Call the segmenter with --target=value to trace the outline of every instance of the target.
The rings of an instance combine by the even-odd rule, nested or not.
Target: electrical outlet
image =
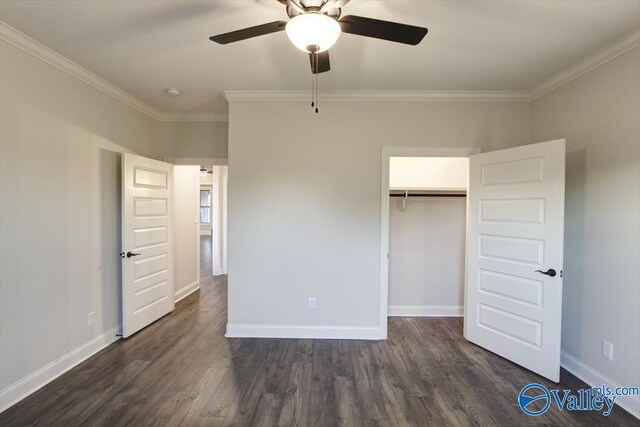
[[[603,340],[602,343],[602,356],[610,360],[614,359],[613,358],[613,346],[612,344],[608,342]]]
[[[90,327],[94,325],[95,323],[95,312],[90,312],[88,315],[87,319],[88,327]]]
[[[313,310],[317,309],[316,308],[316,299],[314,298],[308,298],[308,309]]]

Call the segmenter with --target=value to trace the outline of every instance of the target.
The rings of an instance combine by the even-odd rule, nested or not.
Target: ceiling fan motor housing
[[[319,12],[326,1],[320,0],[299,0],[297,3],[304,9],[304,13],[315,12]],[[289,5],[287,0],[279,0],[277,1],[287,6],[286,8],[286,12],[290,19],[299,15],[303,13],[298,9]],[[323,14],[328,15],[328,16],[337,20],[341,17],[341,8],[333,7],[329,6],[324,9]],[[328,0],[329,2],[334,1],[332,0]]]

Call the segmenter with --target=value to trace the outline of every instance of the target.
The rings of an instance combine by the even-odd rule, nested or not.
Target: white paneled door
[[[174,307],[172,263],[170,248],[171,193],[172,165],[124,152],[122,175],[122,260],[123,288],[122,293],[123,337],[128,337],[156,320],[172,311]]]
[[[565,166],[565,140],[557,140],[470,156],[468,210],[467,282],[465,304],[465,338],[555,382],[559,382],[562,296]]]

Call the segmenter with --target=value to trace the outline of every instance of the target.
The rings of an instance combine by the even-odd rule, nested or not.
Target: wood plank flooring
[[[617,407],[609,417],[593,412],[567,412],[552,408],[540,417],[528,417],[517,406],[517,396],[522,387],[534,381],[555,388],[578,390],[587,386],[563,370],[561,385],[556,385],[466,341],[462,336],[462,320],[455,318],[390,318],[388,341],[272,339],[224,339],[226,319],[226,278],[211,276],[211,263],[204,259],[201,290],[179,303],[174,312],[130,338],[115,343],[0,415],[0,424],[4,426],[24,425],[69,426],[87,425],[106,426],[132,425],[193,426],[326,426],[343,425],[366,426],[402,426],[639,425],[639,421]],[[203,239],[203,257],[210,257],[209,238]]]

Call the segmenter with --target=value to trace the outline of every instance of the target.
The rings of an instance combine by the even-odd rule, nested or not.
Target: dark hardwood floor
[[[603,425],[639,425],[639,421],[617,407],[608,418],[596,412],[570,412],[551,407],[542,417],[528,417],[518,407],[517,396],[522,387],[534,381],[556,388],[576,390],[587,386],[563,370],[561,384],[556,385],[466,341],[462,336],[462,320],[454,318],[390,318],[389,339],[385,341],[275,339],[224,339],[226,319],[226,277],[211,277],[211,262],[202,262],[203,269],[201,290],[179,303],[174,312],[130,338],[115,343],[0,415],[0,425],[48,425],[71,426],[81,425],[254,426],[323,426],[346,425],[386,426]],[[210,258],[210,249],[203,247],[202,256]]]

